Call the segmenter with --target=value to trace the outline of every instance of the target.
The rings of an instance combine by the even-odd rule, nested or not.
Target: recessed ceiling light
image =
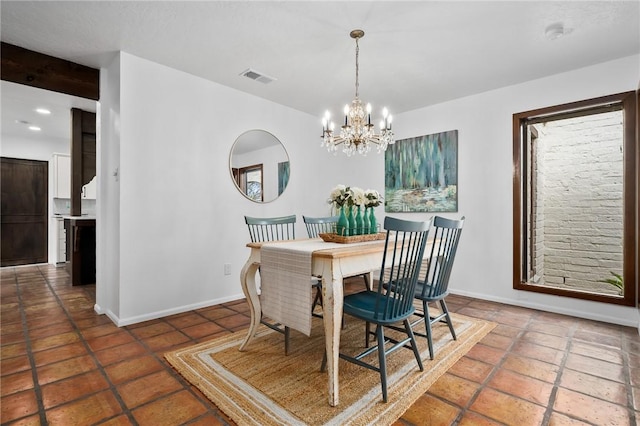
[[[40,114],[44,115],[48,115],[51,114],[51,111],[45,108],[37,108],[35,111]]]
[[[28,130],[37,131],[41,131],[41,128],[37,126],[32,125],[28,127],[30,129]]]

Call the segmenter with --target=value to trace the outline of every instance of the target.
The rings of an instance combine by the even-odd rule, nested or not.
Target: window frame
[[[638,172],[640,161],[638,154],[638,128],[640,121],[638,114],[637,103],[640,96],[635,91],[631,91],[527,111],[513,114],[513,273],[513,289],[628,306],[635,306],[640,297],[638,293],[638,278],[637,273],[639,261],[638,256],[638,213],[640,209],[637,191],[640,186],[640,176]],[[522,236],[523,176],[526,180],[526,170],[523,170],[523,153],[526,142],[526,126],[535,121],[543,121],[548,117],[580,115],[598,108],[604,108],[618,104],[622,106],[623,116],[624,151],[623,168],[623,196],[624,200],[623,227],[623,276],[625,285],[622,297],[568,289],[557,288],[529,283],[522,280]]]

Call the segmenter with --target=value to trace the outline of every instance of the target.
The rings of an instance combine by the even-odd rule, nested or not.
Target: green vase
[[[361,210],[361,206],[357,206],[357,209],[355,217],[355,235],[361,235],[364,233],[363,229],[364,227],[363,218]]]
[[[336,227],[336,233],[341,236],[347,236],[348,234],[347,230],[348,228],[348,223],[345,211],[348,208],[345,206],[340,207],[340,212],[338,220]]]
[[[369,207],[365,207],[364,215],[363,220],[363,234],[369,234],[370,226],[370,209]]]
[[[355,228],[356,228],[354,215],[353,212],[353,207],[349,207],[347,211],[348,231],[347,235],[351,236],[355,235]]]
[[[370,216],[370,227],[369,232],[370,234],[374,234],[378,232],[377,222],[376,220],[375,213],[373,207],[371,207]]]

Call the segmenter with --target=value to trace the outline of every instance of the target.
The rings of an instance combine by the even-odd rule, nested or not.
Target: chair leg
[[[424,371],[424,369],[419,351],[418,350],[417,343],[409,321],[410,320],[406,319],[404,321],[405,330],[407,334],[410,338],[411,347],[420,369],[420,371]]]
[[[316,288],[316,293],[312,304],[311,313],[312,315],[320,317],[320,315],[314,314],[314,309],[315,311],[316,306],[321,306],[323,305],[321,287]]]
[[[365,347],[367,348],[369,347],[370,339],[369,341],[371,332],[370,329],[370,323],[368,322],[366,322],[365,333]]]
[[[324,350],[323,357],[321,365],[320,372],[324,373],[326,369],[327,361],[327,355],[326,350]]]
[[[285,356],[289,354],[290,342],[290,328],[286,326],[285,326],[284,330],[285,350]]]
[[[446,303],[444,299],[443,298],[440,302],[442,310],[445,315],[445,317],[446,321],[451,333],[454,340],[457,340],[457,338],[451,319]]]
[[[365,286],[367,290],[371,290],[371,289],[369,285],[369,274],[362,274],[363,280],[364,280]]]
[[[423,309],[424,317],[426,332],[430,357],[431,361],[434,359],[434,355],[432,337],[431,321],[428,309],[428,302],[423,300]]]
[[[376,333],[378,342],[378,353],[379,361],[380,375],[382,390],[383,400],[386,404],[388,400],[387,393],[387,383],[386,362],[385,343],[384,336],[383,327],[378,325],[376,329]]]

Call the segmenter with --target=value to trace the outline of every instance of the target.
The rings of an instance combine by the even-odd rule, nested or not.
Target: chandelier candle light
[[[355,29],[349,34],[356,42],[356,72],[355,99],[351,102],[351,106],[345,105],[344,111],[345,115],[344,124],[341,128],[339,136],[334,135],[335,124],[330,121],[330,111],[326,112],[322,121],[323,125],[322,146],[327,148],[329,152],[336,153],[339,145],[343,145],[343,152],[350,156],[357,152],[365,156],[371,149],[372,144],[376,144],[378,153],[385,151],[388,145],[395,143],[394,135],[392,131],[392,118],[387,109],[383,107],[383,119],[380,123],[380,133],[377,134],[371,121],[371,104],[366,104],[366,111],[359,97],[359,49],[358,40],[364,36],[364,31]]]

